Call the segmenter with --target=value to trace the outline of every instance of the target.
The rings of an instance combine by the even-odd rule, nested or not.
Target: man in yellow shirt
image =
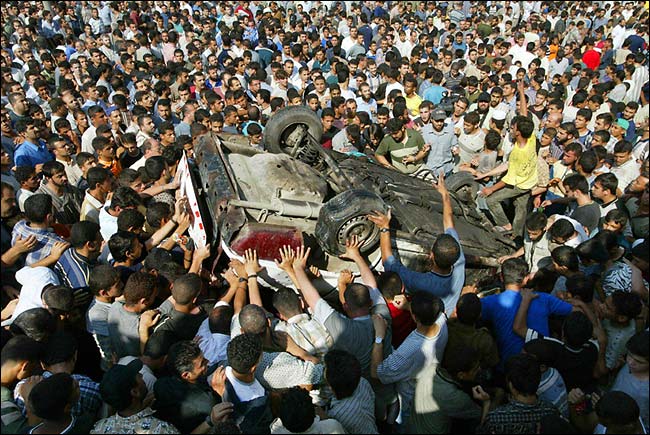
[[[479,194],[486,197],[487,205],[499,231],[506,232],[512,231],[514,236],[522,236],[523,228],[527,211],[527,206],[531,190],[536,185],[538,176],[537,169],[537,160],[536,139],[533,134],[534,124],[530,119],[522,116],[516,116],[512,121],[510,135],[515,146],[509,157],[507,174],[493,186],[484,187]],[[508,220],[500,201],[513,198],[515,207],[515,216],[512,225]]]
[[[405,77],[404,84],[404,89],[406,96],[406,105],[410,115],[413,119],[419,115],[419,107],[423,100],[417,93],[418,84],[415,76],[409,74]]]

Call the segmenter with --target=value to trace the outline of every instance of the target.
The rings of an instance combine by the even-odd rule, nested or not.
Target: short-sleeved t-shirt
[[[513,323],[521,301],[520,292],[507,289],[498,295],[489,296],[481,299],[482,307],[482,319],[492,325],[500,355],[499,367],[503,368],[504,363],[509,357],[520,353],[525,341],[513,331]],[[546,336],[550,335],[548,320],[550,315],[567,316],[572,310],[572,306],[568,303],[545,293],[537,293],[538,297],[531,302],[527,317],[528,327]]]
[[[333,341],[333,349],[339,349],[347,351],[355,355],[360,362],[363,376],[369,378],[372,349],[372,343],[374,343],[374,329],[371,316],[358,317],[351,319],[337,312],[324,300],[320,299],[315,308],[313,317],[324,325],[331,336]],[[385,319],[390,320],[390,314],[386,304],[380,304],[373,307],[373,312],[382,315]],[[392,351],[390,332],[390,327],[388,333],[384,340],[384,357],[388,356]]]
[[[140,356],[140,350],[139,325],[140,315],[135,313],[129,312],[124,309],[124,303],[118,301],[113,303],[109,311],[108,324],[109,335],[111,339],[111,346],[119,358],[129,355]]]
[[[531,135],[527,142],[526,146],[522,148],[517,145],[515,145],[509,157],[509,164],[508,171],[502,181],[507,184],[525,190],[532,189],[537,183],[538,174],[537,170],[536,135]]]
[[[600,219],[600,206],[595,202],[591,202],[591,203],[576,207],[569,216],[581,223],[584,227],[588,228],[589,234],[591,234],[598,228],[598,224]]]
[[[382,140],[376,152],[377,154],[383,156],[390,153],[392,165],[398,170],[403,173],[410,174],[419,169],[423,162],[403,164],[402,159],[408,156],[417,154],[424,146],[424,140],[419,132],[411,129],[406,129],[406,133],[407,137],[406,142],[396,142],[391,135],[386,135]]]

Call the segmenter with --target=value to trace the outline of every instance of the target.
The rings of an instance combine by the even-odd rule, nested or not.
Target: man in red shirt
[[[595,72],[600,64],[601,54],[594,47],[594,42],[593,38],[585,38],[584,43],[586,47],[585,53],[583,55],[582,60],[589,69]]]
[[[392,321],[392,345],[396,349],[416,327],[415,321],[413,319],[410,310],[403,308],[403,302],[406,298],[404,285],[398,274],[394,272],[383,272],[377,279],[377,285],[385,300],[389,309]]]

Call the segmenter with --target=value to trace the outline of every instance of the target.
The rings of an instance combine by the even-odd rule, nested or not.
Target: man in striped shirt
[[[19,221],[13,228],[12,237],[12,246],[16,243],[16,239],[20,237],[24,240],[31,236],[35,236],[37,240],[37,245],[26,255],[25,265],[32,265],[49,256],[56,242],[65,242],[65,240],[57,235],[50,227],[54,222],[54,214],[51,196],[44,194],[34,194],[25,201],[25,214],[28,219]]]
[[[103,243],[103,239],[99,230],[100,228],[98,224],[90,221],[82,221],[76,223],[72,226],[70,236],[71,248],[67,249],[58,261],[54,266],[55,271],[59,277],[62,284],[71,288],[75,291],[75,299],[77,303],[85,303],[90,301],[91,295],[88,290],[88,286],[90,271],[94,265],[102,250]]]

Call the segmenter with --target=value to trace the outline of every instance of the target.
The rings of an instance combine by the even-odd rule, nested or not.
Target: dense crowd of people
[[[2,211],[2,433],[648,433],[650,364],[648,322],[649,128],[648,1],[491,1],[409,2],[387,1],[126,1],[2,1],[1,65]],[[379,233],[383,271],[372,271],[355,236],[347,241],[343,257],[351,267],[339,275],[335,298],[324,298],[312,283],[321,273],[310,261],[310,248],[281,248],[276,263],[292,281],[292,288],[269,289],[257,282],[261,267],[254,249],[207,267],[217,255],[218,239],[202,246],[187,236],[192,220],[180,184],[179,161],[195,166],[194,145],[204,136],[242,135],[255,152],[269,152],[266,123],[287,106],[306,106],[322,121],[321,147],[429,181],[441,196],[443,232],[432,245],[427,272],[411,270],[401,263],[392,241],[395,224],[390,212],[367,215]],[[496,261],[494,286],[469,281],[446,178],[464,170],[479,183],[475,207],[520,248]]]

